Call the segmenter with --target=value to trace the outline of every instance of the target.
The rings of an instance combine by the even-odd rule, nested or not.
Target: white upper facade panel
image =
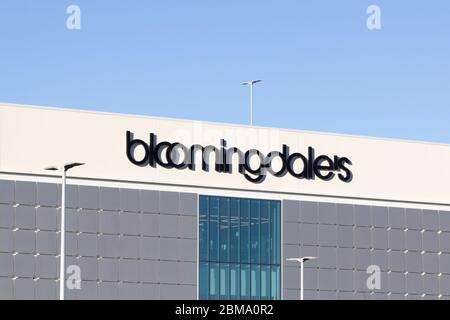
[[[86,163],[83,167],[77,168],[70,172],[71,177],[130,182],[149,183],[208,188],[325,196],[450,205],[450,145],[316,133],[277,129],[123,115],[0,104],[0,173],[26,174],[37,175],[49,174],[45,167],[76,161]],[[202,162],[209,163],[209,172],[202,166]]]

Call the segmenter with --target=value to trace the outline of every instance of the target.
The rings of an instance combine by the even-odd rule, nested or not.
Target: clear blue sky
[[[50,106],[238,123],[248,123],[248,90],[239,83],[254,78],[260,78],[266,81],[255,88],[255,125],[432,141],[450,143],[450,0],[417,1],[413,0],[301,0],[175,0],[123,1],[107,0],[0,0],[0,101]],[[66,7],[71,4],[80,5],[82,12],[82,29],[77,31],[66,30]],[[381,6],[382,31],[369,31],[366,27],[366,9],[371,3]]]

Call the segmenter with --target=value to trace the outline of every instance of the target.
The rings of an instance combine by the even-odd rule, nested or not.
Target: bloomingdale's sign
[[[289,173],[294,177],[300,179],[314,180],[316,177],[325,181],[331,180],[337,176],[342,181],[347,183],[352,180],[353,175],[349,167],[353,164],[348,158],[335,155],[331,157],[324,155],[315,156],[315,148],[309,146],[307,156],[300,153],[290,153],[290,147],[284,144],[281,151],[273,151],[265,155],[258,150],[252,149],[244,152],[235,147],[227,147],[227,141],[223,139],[220,142],[220,147],[209,145],[204,147],[198,144],[187,147],[177,142],[172,143],[165,141],[158,143],[156,134],[150,134],[148,143],[139,139],[134,139],[133,132],[127,131],[126,136],[126,151],[127,157],[134,165],[143,167],[148,166],[155,168],[159,165],[168,169],[182,169],[196,170],[196,156],[200,153],[201,157],[202,171],[209,171],[210,156],[213,152],[215,172],[233,174],[233,156],[238,156],[238,172],[243,175],[249,182],[260,183],[264,181],[268,172],[276,177],[282,177]],[[282,162],[277,170],[273,170],[273,162],[277,158]],[[144,154],[137,160],[135,152],[139,146]],[[256,157],[258,165],[254,165],[254,157]]]

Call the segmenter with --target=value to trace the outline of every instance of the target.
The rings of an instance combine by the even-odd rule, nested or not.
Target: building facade
[[[0,299],[58,299],[61,201],[61,179],[58,172],[45,171],[46,167],[76,161],[86,164],[68,171],[66,198],[66,266],[80,267],[80,289],[66,289],[66,299],[300,299],[300,265],[285,259],[312,256],[318,259],[305,263],[304,279],[305,299],[450,299],[450,145],[359,137],[168,119],[0,104]],[[65,277],[70,282],[73,274],[69,271]]]

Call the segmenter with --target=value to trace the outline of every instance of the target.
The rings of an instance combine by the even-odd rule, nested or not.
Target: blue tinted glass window
[[[260,265],[251,265],[251,272],[250,276],[251,280],[251,299],[254,300],[259,300],[260,298],[260,287],[261,283],[260,278]]]
[[[239,300],[240,298],[240,286],[241,288],[240,281],[240,268],[238,264],[233,264],[231,265],[230,266],[230,299],[233,300]]]
[[[239,199],[231,199],[230,202],[230,263],[240,263],[239,253],[240,255],[240,212]]]
[[[230,254],[229,245],[230,223],[229,224],[230,207],[229,202],[230,204],[230,199],[226,198],[220,198],[219,215],[219,227],[220,253],[219,262],[229,262],[229,252]]]
[[[281,283],[280,263],[281,257],[281,206],[279,201],[219,197],[201,196],[199,204],[199,250],[200,254],[199,271],[199,293],[200,299],[275,299],[280,299]]]
[[[281,263],[281,208],[279,201],[270,201],[270,216],[271,224],[270,228],[271,256],[271,264],[276,265],[280,265]]]
[[[241,252],[241,256],[240,263],[250,263],[250,200],[241,200],[240,203],[241,222],[240,220],[241,228],[241,246],[240,248]]]
[[[271,284],[271,276],[270,269],[271,269],[269,265],[262,265],[261,268],[261,299],[266,300],[272,299],[271,298],[271,292],[270,288]]]
[[[250,236],[251,240],[250,241],[251,245],[250,252],[250,262],[253,264],[259,264],[260,262],[260,205],[260,201],[256,200],[251,200],[250,226]]]
[[[208,225],[209,221],[208,220],[208,207],[209,197],[200,197],[199,214],[199,228],[200,246],[199,250],[200,254],[200,261],[209,261],[208,252],[208,229],[209,231]]]
[[[229,265],[227,264],[220,264],[220,299],[223,300],[229,299],[230,290],[229,285]]]
[[[209,264],[206,262],[200,262],[200,267],[199,296],[201,300],[207,300],[209,297]]]
[[[250,281],[251,283],[250,274],[250,265],[246,264],[242,264],[244,265],[241,265],[241,299],[245,300],[249,300],[250,298]]]
[[[210,261],[217,262],[219,261],[219,198],[215,197],[211,197],[209,201],[209,257]]]
[[[260,201],[260,216],[261,214],[260,223],[260,232],[261,234],[260,239],[260,243],[261,251],[260,249],[261,256],[260,258],[261,264],[267,265],[270,264],[270,254],[271,250],[270,237],[270,215],[269,217],[270,210],[269,205],[269,201]]]
[[[209,298],[212,300],[218,300],[219,298],[220,283],[219,268],[219,264],[217,263],[211,263],[209,273],[210,277],[209,284]]]
[[[280,293],[281,289],[280,284],[281,279],[280,274],[280,266],[271,266],[271,299],[274,300],[280,299]]]

